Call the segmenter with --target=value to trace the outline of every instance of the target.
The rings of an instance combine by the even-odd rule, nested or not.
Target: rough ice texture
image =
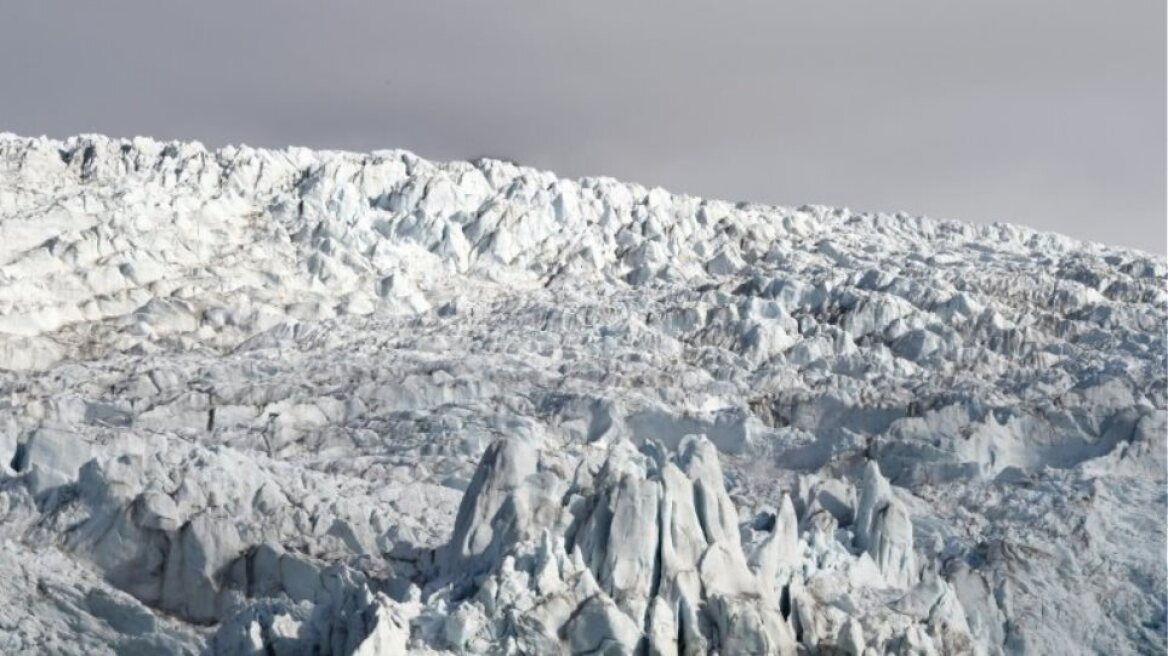
[[[1006,225],[983,226],[818,207],[791,209],[703,200],[604,178],[568,180],[500,161],[432,163],[400,150],[367,154],[234,148],[85,136],[62,142],[3,135],[0,139],[0,561],[0,652],[7,654],[602,654],[1165,653],[1165,597],[1166,269],[1163,259]]]

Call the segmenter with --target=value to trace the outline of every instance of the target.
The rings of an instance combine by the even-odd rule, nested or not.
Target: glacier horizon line
[[[614,184],[642,191],[645,196],[650,192],[660,192],[677,199],[730,205],[738,210],[750,210],[767,213],[808,213],[820,216],[828,213],[917,222],[939,226],[954,225],[971,227],[987,234],[1009,232],[1016,239],[1046,238],[1043,248],[1059,245],[1064,250],[1085,246],[1096,252],[1104,251],[1139,255],[1161,261],[1168,261],[1168,256],[1135,247],[1089,240],[1053,230],[1045,230],[1012,220],[979,221],[957,217],[942,217],[902,210],[874,210],[822,203],[781,203],[747,200],[735,200],[673,190],[662,185],[649,184],[604,174],[570,176],[561,174],[554,169],[527,164],[509,158],[484,155],[471,158],[447,159],[428,157],[408,148],[392,147],[363,150],[307,146],[292,144],[280,146],[254,146],[243,142],[209,146],[200,139],[162,138],[148,135],[118,136],[101,132],[80,132],[61,137],[42,134],[34,137],[0,129],[0,149],[13,142],[61,145],[61,151],[72,151],[84,146],[103,142],[136,148],[151,147],[187,146],[211,155],[233,158],[248,154],[284,155],[293,157],[309,155],[318,159],[398,159],[404,162],[422,162],[441,168],[466,165],[481,169],[488,165],[513,167],[519,175],[533,175],[584,186],[600,183]]]

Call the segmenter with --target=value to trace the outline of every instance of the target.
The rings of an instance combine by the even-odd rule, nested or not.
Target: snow
[[[1165,565],[1168,271],[1162,258],[1000,224],[985,226],[820,207],[780,208],[699,199],[603,178],[573,180],[499,161],[433,163],[403,151],[356,153],[226,148],[87,135],[63,141],[0,134],[0,566],[0,652],[16,654],[783,653],[1161,653],[1168,650]]]

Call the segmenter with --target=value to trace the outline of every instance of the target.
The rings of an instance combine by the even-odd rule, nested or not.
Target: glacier
[[[1147,654],[1168,652],[1168,380],[1165,338],[1168,268],[1162,257],[1002,224],[982,225],[814,206],[790,208],[702,199],[600,177],[572,180],[498,160],[438,163],[398,150],[364,153],[231,147],[87,135],[58,140],[1,134],[0,144],[0,482],[0,652],[7,654],[958,654]]]

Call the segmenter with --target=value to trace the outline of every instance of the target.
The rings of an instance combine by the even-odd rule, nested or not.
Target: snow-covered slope
[[[231,148],[87,136],[62,142],[2,135],[0,144],[0,444],[0,652],[81,654],[718,653],[1164,653],[1166,649],[1166,269],[1163,259],[1006,225],[985,226],[812,207],[788,209],[696,199],[604,178],[571,180],[497,161],[432,163],[400,150],[367,154]]]

